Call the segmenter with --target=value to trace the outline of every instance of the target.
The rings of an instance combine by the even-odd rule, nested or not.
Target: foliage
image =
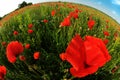
[[[2,18],[3,17],[0,17],[0,21]]]
[[[29,5],[32,5],[31,1],[30,3],[25,2],[24,0],[22,3],[18,5],[18,9],[22,8]]]
[[[4,23],[3,27],[0,28],[0,42],[6,42],[6,44],[5,45],[1,44],[0,47],[0,65],[5,65],[7,68],[7,74],[5,78],[7,79],[14,80],[52,80],[50,79],[59,80],[67,79],[90,80],[109,80],[113,79],[114,80],[115,78],[119,79],[118,74],[120,74],[119,72],[119,68],[115,68],[119,66],[120,60],[119,55],[120,57],[120,49],[119,51],[120,45],[119,47],[120,43],[119,33],[114,26],[112,26],[110,21],[106,22],[106,20],[99,17],[95,15],[92,15],[92,18],[95,22],[95,24],[91,31],[87,24],[88,21],[91,16],[89,13],[83,10],[78,14],[78,18],[76,19],[72,18],[71,21],[71,25],[66,27],[61,27],[60,24],[69,13],[77,9],[81,11],[81,7],[75,6],[68,3],[64,3],[60,4],[45,4],[33,9],[28,9],[22,13],[18,15],[15,16],[6,22]],[[79,79],[72,76],[68,70],[71,66],[68,62],[64,62],[59,58],[59,54],[65,51],[66,48],[68,44],[76,33],[80,34],[83,39],[86,35],[94,36],[103,39],[101,40],[108,39],[109,41],[107,45],[106,43],[106,46],[109,52],[112,57],[112,59],[95,73],[91,75]],[[28,49],[24,49],[24,52],[21,54],[24,55],[26,59],[25,61],[21,61],[18,57],[16,63],[13,64],[9,62],[6,56],[6,46],[12,41],[17,41],[21,42],[24,47],[26,44],[30,44],[30,48]],[[40,52],[40,58],[37,60],[34,59],[33,55],[36,51]],[[32,26],[33,33],[31,34],[28,33],[29,28],[28,27],[29,24],[33,24],[33,28]],[[23,5],[23,2],[20,6],[20,9],[28,4],[25,1]],[[51,11],[55,9],[56,13],[54,16],[51,16]],[[103,32],[108,31],[110,35],[109,36],[105,36]],[[16,36],[13,31],[17,31],[18,33]],[[48,20],[48,23],[43,21]],[[113,72],[111,71],[116,70]],[[116,37],[115,35],[116,32]]]

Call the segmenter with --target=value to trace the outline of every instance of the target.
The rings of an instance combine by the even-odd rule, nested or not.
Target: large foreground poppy
[[[101,39],[90,36],[86,36],[84,40],[82,40],[82,38],[78,35],[76,35],[71,41],[68,46],[65,52],[65,53],[60,54],[60,58],[63,60],[65,60],[69,62],[72,66],[72,68],[70,68],[70,72],[73,76],[81,78],[82,77],[84,77],[90,74],[96,73],[95,72],[99,69],[97,68],[101,67],[107,62],[111,59],[111,57],[108,52],[108,50],[107,50],[105,45]]]

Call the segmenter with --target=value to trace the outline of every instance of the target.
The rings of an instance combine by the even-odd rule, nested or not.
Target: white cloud
[[[120,5],[120,0],[112,0],[112,3],[118,5]]]

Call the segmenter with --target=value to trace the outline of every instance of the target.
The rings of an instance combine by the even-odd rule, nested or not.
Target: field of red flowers
[[[57,80],[119,80],[120,70],[120,57],[119,59],[120,53],[120,41],[119,34],[120,36],[119,28],[119,24],[114,20],[108,16],[97,10],[83,5],[71,3],[57,2],[50,2],[52,3],[47,3],[35,4],[31,6],[28,6],[19,10],[13,12],[8,15],[0,21],[2,27],[0,29],[0,80]]]

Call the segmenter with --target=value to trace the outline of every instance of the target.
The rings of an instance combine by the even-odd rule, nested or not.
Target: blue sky
[[[17,5],[23,2],[23,1],[35,3],[43,2],[56,1],[60,1],[71,2],[84,4],[95,8],[98,9],[112,17],[118,22],[120,23],[120,0],[1,0],[0,3],[0,15],[1,17],[10,12],[14,10],[19,6]]]
[[[119,23],[120,23],[120,0],[75,0],[79,3],[80,3],[91,6],[102,11],[103,12],[107,14],[113,18]]]

